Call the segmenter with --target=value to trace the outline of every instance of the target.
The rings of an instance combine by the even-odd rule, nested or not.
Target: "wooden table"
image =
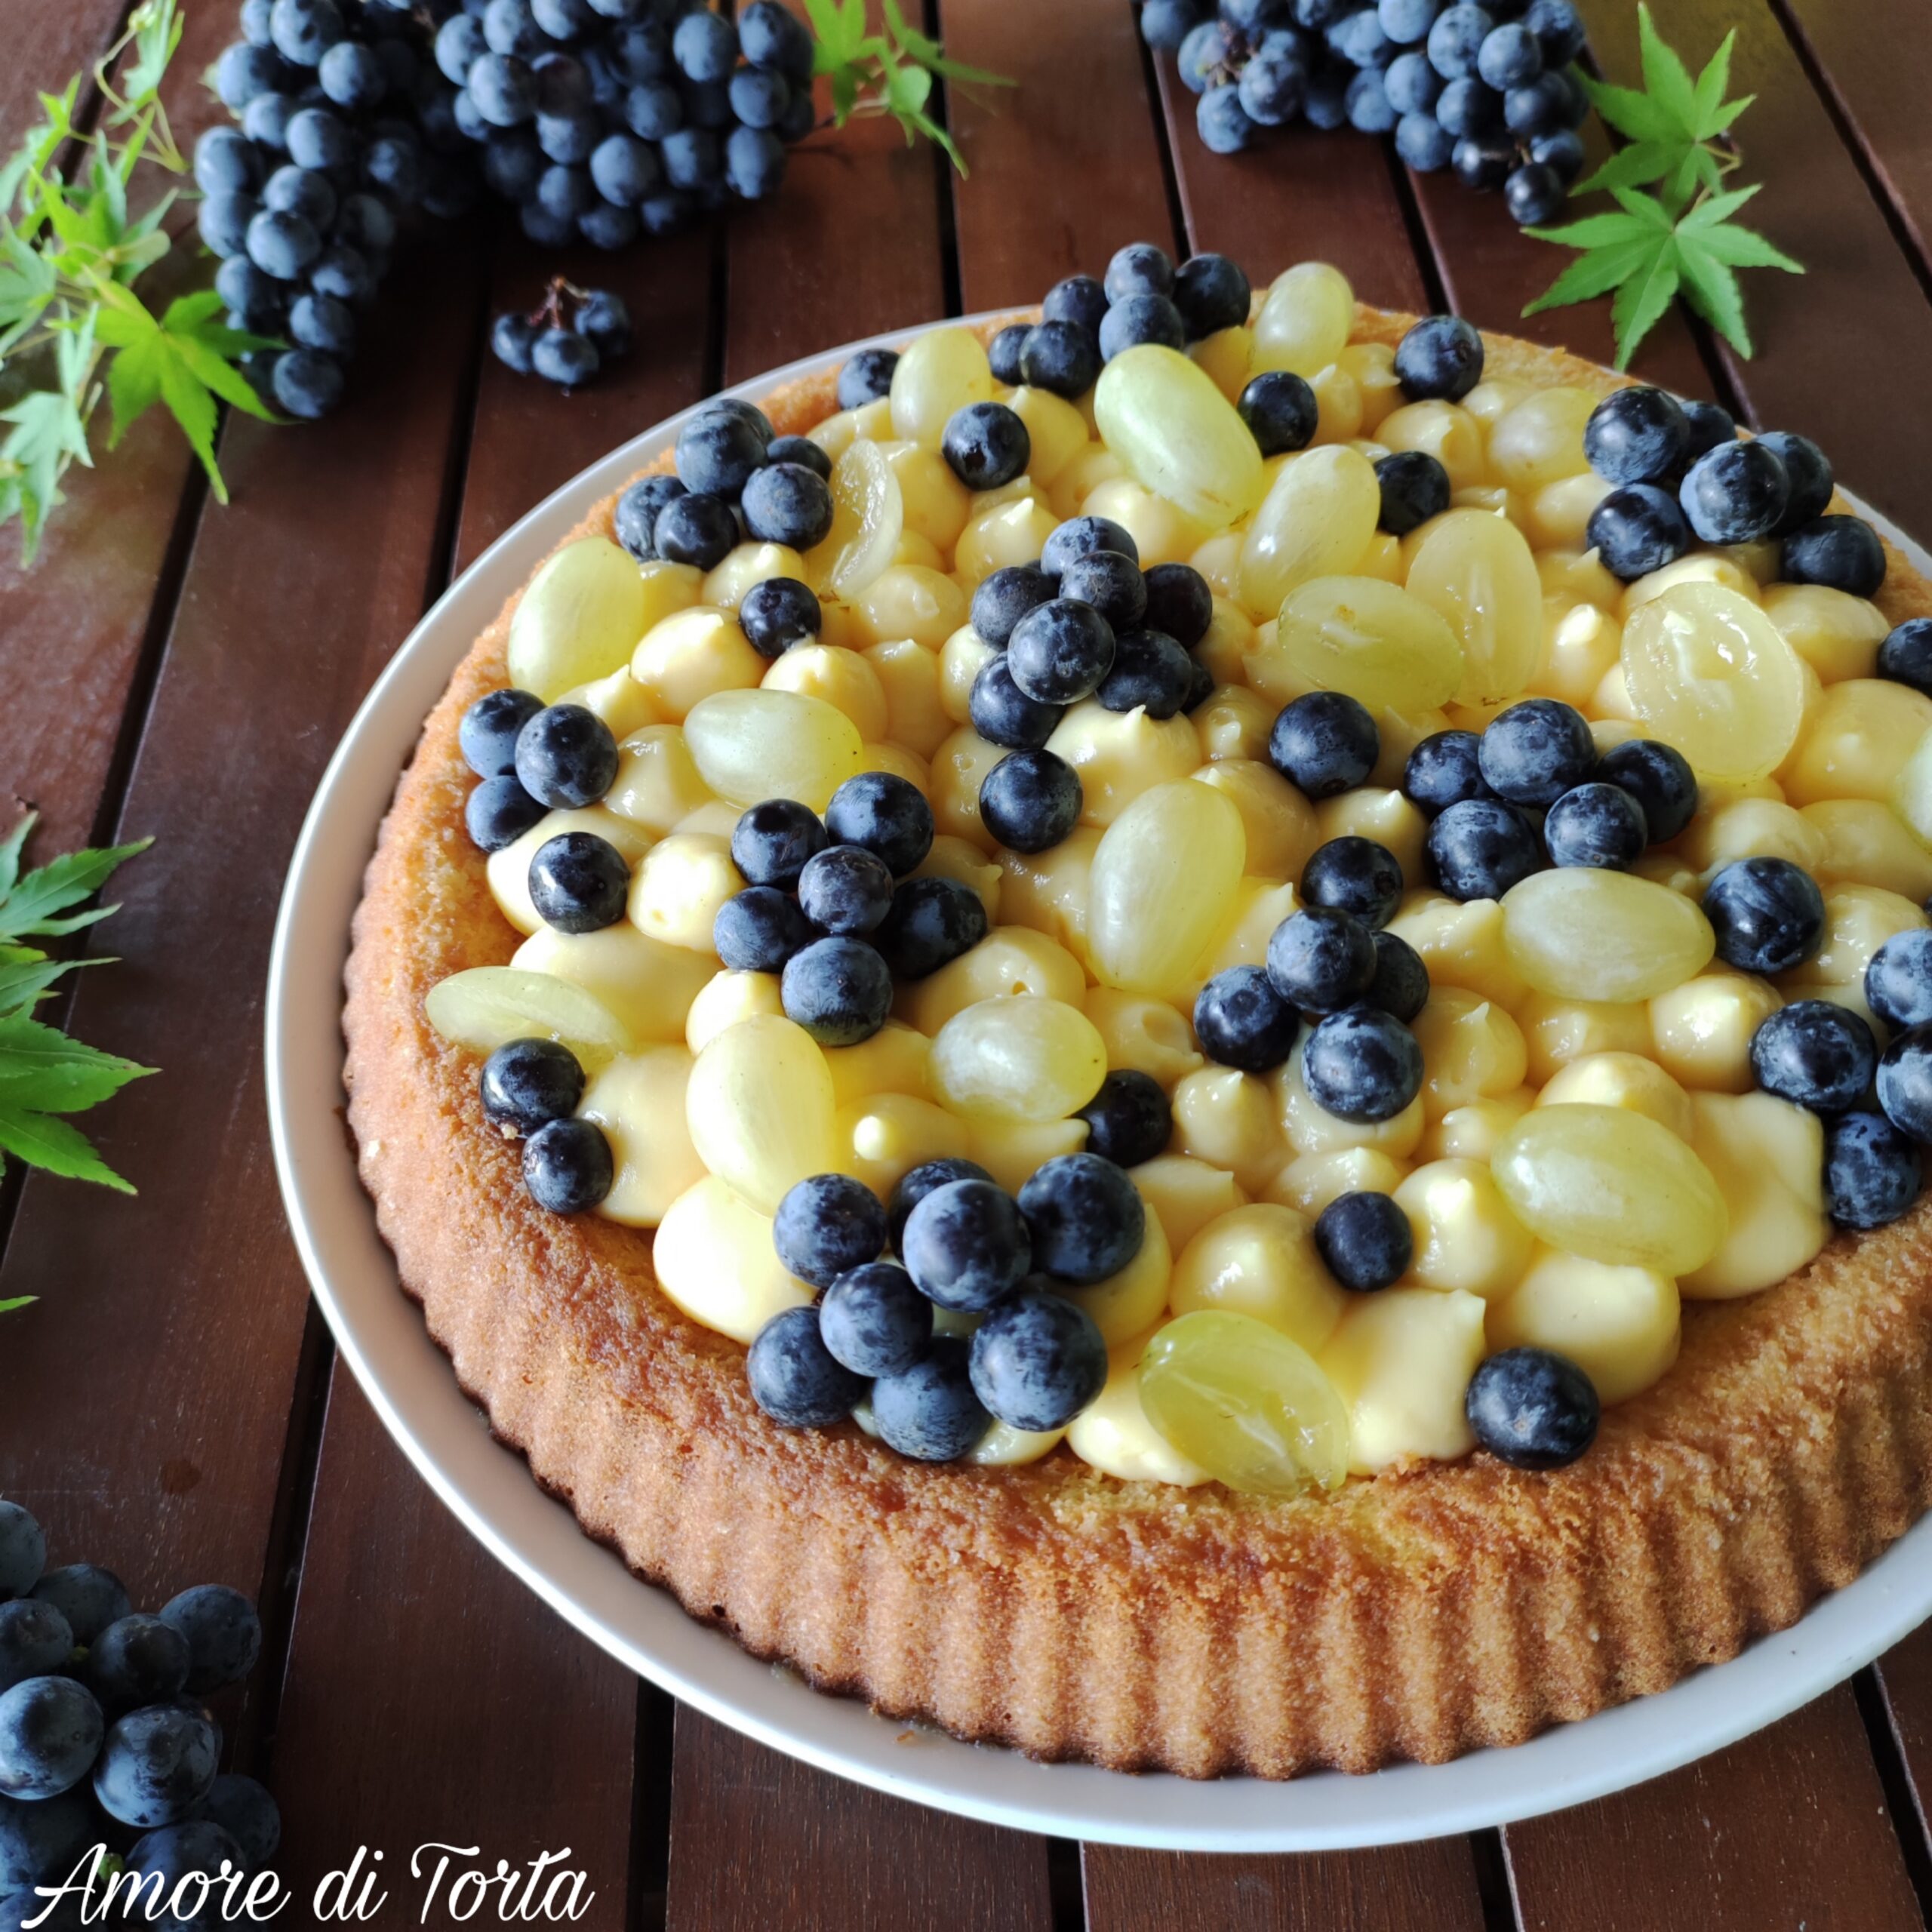
[[[992,106],[950,103],[970,179],[876,122],[812,143],[778,204],[742,214],[725,232],[563,266],[626,297],[639,346],[615,377],[577,397],[509,374],[484,353],[490,315],[529,303],[553,263],[475,231],[401,251],[339,417],[313,429],[228,422],[221,451],[235,501],[220,509],[158,411],[94,472],[76,472],[38,568],[0,572],[0,777],[45,814],[38,850],[155,832],[160,842],[116,882],[115,965],[85,976],[72,1020],[86,1038],[162,1065],[95,1118],[106,1154],[142,1190],[131,1201],[35,1177],[7,1183],[0,1295],[38,1294],[40,1306],[0,1323],[0,1485],[43,1515],[57,1555],[109,1561],[145,1600],[207,1579],[260,1592],[269,1655],[229,1726],[238,1763],[269,1778],[288,1815],[284,1869],[300,1895],[364,1842],[400,1863],[423,1841],[477,1845],[515,1863],[568,1844],[598,1890],[586,1926],[849,1931],[931,1924],[1008,1932],[1168,1927],[1463,1932],[1918,1927],[1932,1898],[1932,1633],[1763,1735],[1646,1788],[1519,1828],[1378,1853],[1220,1860],[1046,1841],[926,1813],[797,1766],[682,1710],[579,1638],[478,1549],[414,1475],[339,1363],[305,1288],[271,1172],[260,1078],[261,986],[284,867],[315,780],[364,689],[426,605],[509,521],[614,443],[715,389],[856,334],[1020,303],[1133,238],[1235,254],[1260,281],[1305,257],[1336,262],[1369,300],[1460,312],[1607,357],[1607,322],[1595,309],[1517,319],[1564,257],[1515,233],[1497,200],[1402,173],[1379,143],[1297,130],[1232,160],[1201,149],[1189,97],[1139,46],[1128,0],[939,0],[937,23],[956,55],[1019,79]],[[1823,440],[1847,482],[1922,535],[1932,532],[1932,150],[1922,131],[1932,12],[1877,0],[1685,0],[1665,10],[1672,39],[1699,60],[1734,21],[1749,176],[1765,184],[1752,217],[1811,272],[1750,278],[1758,358],[1743,363],[1675,319],[1656,333],[1642,365],[1654,377]],[[13,0],[0,133],[17,136],[41,87],[89,63],[115,33],[124,0]],[[173,100],[186,134],[217,112],[195,78],[232,31],[230,0],[192,0]],[[1620,78],[1635,72],[1633,7],[1589,0],[1597,54]]]

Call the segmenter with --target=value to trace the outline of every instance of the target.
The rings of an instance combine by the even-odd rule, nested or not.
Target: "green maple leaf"
[[[23,1162],[62,1177],[88,1180],[131,1195],[136,1191],[132,1185],[106,1163],[81,1131],[51,1112],[0,1098],[0,1148]]]
[[[100,340],[116,352],[108,374],[108,392],[113,417],[109,447],[157,400],[165,403],[204,466],[218,502],[229,500],[213,449],[217,397],[265,421],[275,420],[232,361],[242,352],[272,346],[265,340],[225,327],[213,319],[224,307],[220,296],[211,290],[179,297],[156,319],[130,289],[115,285],[105,291],[100,318]]]
[[[1574,190],[1578,193],[1661,183],[1666,205],[1681,207],[1698,191],[1716,192],[1730,161],[1714,146],[1755,97],[1724,101],[1736,31],[1727,35],[1694,82],[1680,57],[1661,38],[1647,5],[1639,5],[1640,57],[1645,88],[1641,91],[1601,82],[1580,72],[1577,76],[1603,119],[1628,142]]]
[[[934,85],[934,72],[922,66],[902,66],[890,48],[884,48],[878,57],[880,78],[878,98],[903,128],[909,147],[921,134],[941,147],[962,177],[968,173],[963,158],[949,133],[926,112]]]
[[[40,94],[43,121],[27,134],[19,149],[0,168],[0,214],[11,211],[28,187],[38,182],[74,131],[72,116],[79,94],[80,80],[76,75],[61,95]]]
[[[1583,251],[1550,288],[1524,309],[1525,315],[1612,293],[1617,368],[1626,368],[1642,341],[1681,290],[1693,308],[1747,358],[1752,352],[1734,266],[1766,266],[1802,274],[1803,268],[1762,236],[1731,221],[1730,217],[1759,191],[1754,186],[1709,198],[1678,217],[1655,197],[1621,187],[1612,191],[1622,212],[1591,216],[1558,229],[1528,230],[1534,235]]]
[[[0,903],[12,893],[20,875],[20,863],[26,841],[39,814],[30,810],[17,822],[12,832],[0,841]]]
[[[3,216],[0,216],[0,360],[22,338],[38,325],[53,302],[58,287],[58,275],[51,260],[32,247]]]
[[[19,1109],[60,1114],[83,1111],[100,1103],[131,1081],[155,1070],[89,1046],[22,1014],[0,1019],[0,1110]]]
[[[156,97],[167,67],[180,40],[184,26],[174,0],[143,0],[128,22],[134,51],[118,77],[121,103],[110,116],[110,125],[124,125]]]
[[[212,476],[214,398],[266,414],[240,378],[209,365],[232,361],[251,343],[213,326],[213,307],[198,312],[177,303],[158,324],[127,291],[171,246],[164,225],[177,198],[170,191],[140,208],[130,205],[130,182],[142,162],[178,174],[187,167],[171,134],[158,89],[183,34],[178,0],[137,0],[118,36],[93,69],[102,109],[92,130],[75,125],[82,78],[76,75],[62,93],[40,94],[41,121],[0,164],[0,354],[9,407],[0,413],[0,521],[19,518],[23,561],[32,561],[69,464],[89,462],[88,422],[103,391],[100,365],[110,354],[129,365],[121,381],[116,435],[158,396],[180,417]]]
[[[28,1010],[44,995],[62,976],[77,967],[111,962],[103,959],[54,960],[42,958],[35,961],[11,959],[0,963],[0,1021]]]
[[[22,525],[23,562],[31,562],[49,512],[61,500],[59,480],[70,462],[91,464],[86,432],[89,380],[94,359],[94,318],[91,311],[79,325],[63,325],[54,337],[57,388],[30,390],[10,408],[0,411],[0,423],[11,426],[0,443],[0,521],[17,515]]]
[[[1802,275],[1804,268],[1758,232],[1730,220],[1730,214],[1759,192],[1755,186],[1706,200],[1680,219],[1675,230],[1678,265],[1687,297],[1692,307],[1747,358],[1753,350],[1744,318],[1742,295],[1733,270],[1737,267],[1772,267]]]
[[[94,896],[119,865],[146,849],[152,841],[145,839],[112,848],[89,848],[58,857],[21,877],[19,872],[20,853],[38,815],[29,812],[0,844],[0,941],[10,946],[23,938],[63,936],[82,929],[110,915],[118,906],[97,907],[74,914],[69,910]]]
[[[1617,329],[1617,368],[1623,368],[1675,291],[1678,273],[1674,257],[1673,226],[1668,211],[1655,198],[1620,186],[1612,190],[1622,211],[1590,216],[1558,228],[1527,231],[1534,236],[1583,251],[1549,290],[1524,308],[1524,315],[1612,293],[1613,317]],[[1667,286],[1669,290],[1658,303],[1656,291]]]
[[[30,1010],[63,974],[101,960],[50,960],[38,949],[14,943],[26,937],[59,937],[94,923],[116,909],[112,906],[73,910],[93,896],[121,862],[144,849],[149,841],[65,854],[23,875],[20,854],[36,815],[29,813],[0,843],[0,1150],[51,1173],[132,1192],[131,1186],[105,1162],[84,1134],[63,1116],[91,1109],[153,1069],[79,1041],[32,1017]],[[29,1297],[0,1303],[0,1314],[25,1304]]]
[[[863,0],[804,0],[814,38],[814,73],[832,75],[855,63],[866,34]]]

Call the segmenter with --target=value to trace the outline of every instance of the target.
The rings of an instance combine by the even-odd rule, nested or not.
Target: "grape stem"
[[[552,276],[537,306],[528,312],[525,318],[534,326],[550,328],[571,328],[576,309],[590,298],[592,291],[573,284],[561,274]]]

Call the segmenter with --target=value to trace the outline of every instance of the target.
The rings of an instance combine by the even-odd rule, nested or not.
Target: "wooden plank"
[[[462,371],[446,345],[467,338],[479,300],[479,263],[466,243],[405,251],[371,327],[350,405],[315,429],[232,421],[222,451],[234,502],[206,515],[198,532],[116,830],[162,834],[154,852],[128,869],[112,942],[123,962],[85,977],[75,1006],[74,1030],[102,1046],[162,1063],[97,1117],[104,1153],[143,1190],[133,1199],[35,1175],[27,1180],[0,1293],[40,1295],[39,1306],[9,1318],[0,1371],[9,1488],[42,1512],[62,1552],[110,1561],[143,1600],[208,1579],[258,1590],[268,1569],[308,1310],[306,1285],[288,1235],[269,1155],[260,1077],[261,986],[288,858],[315,780],[355,703],[419,612],[442,542],[445,462],[457,417]],[[208,57],[191,28],[180,69],[191,76]]]
[[[1100,275],[1114,250],[1140,239],[1171,248],[1177,239],[1164,192],[1153,109],[1147,98],[1134,9],[1117,0],[1054,0],[1054,4],[1016,6],[1011,0],[941,0],[939,20],[953,57],[1009,76],[1018,88],[986,91],[975,100],[955,87],[948,92],[949,120],[971,174],[954,187],[961,306],[965,312],[1035,304],[1055,281],[1075,272]]]
[[[896,122],[872,117],[814,136],[792,151],[783,189],[777,198],[734,209],[730,229],[724,318],[724,383],[734,383],[851,339],[936,319],[946,312],[937,214],[941,189],[934,149],[923,141],[909,147]]]
[[[1743,155],[1738,179],[1763,184],[1746,218],[1807,267],[1804,276],[1752,269],[1743,276],[1756,355],[1748,361],[1723,349],[1724,364],[1755,427],[1794,429],[1818,438],[1845,483],[1915,531],[1932,530],[1932,445],[1906,428],[1932,417],[1932,307],[1783,32],[1763,0],[1740,8],[1719,0],[1685,0],[1672,9],[1668,33],[1688,62],[1701,63],[1734,24],[1739,33],[1730,82],[1732,94],[1756,96],[1737,129]],[[1638,72],[1635,12],[1621,0],[1582,0],[1594,51],[1608,77],[1626,80]]]
[[[1850,8],[1826,0],[1783,0],[1780,13],[1805,60],[1836,109],[1839,119],[1890,202],[1896,218],[1910,236],[1922,267],[1932,262],[1932,152],[1924,139],[1923,78],[1932,59],[1932,19],[1921,7],[1891,0]]]
[[[340,1366],[318,1464],[316,1524],[306,1575],[328,1583],[302,1596],[290,1666],[285,1734],[309,1720],[316,1767],[298,1747],[291,1808],[343,1779],[364,1740],[325,1738],[328,1712],[348,1697],[382,1710],[382,1730],[433,1741],[360,1775],[354,1782],[358,1829],[388,1829],[392,1815],[461,1821],[463,1841],[552,1846],[589,1831],[603,1847],[599,1912],[620,1924],[629,1890],[630,1786],[638,1754],[668,1748],[669,1740],[636,1736],[635,1687],[629,1678],[542,1611],[512,1578],[476,1553],[459,1527],[405,1476],[412,1505],[406,1523],[390,1523],[395,1458],[374,1442],[367,1410]],[[736,311],[734,380],[835,338],[814,333],[895,297],[879,275],[855,291],[832,271],[869,240],[902,300],[923,291],[922,315],[940,306],[936,198],[929,168],[854,166],[841,151],[823,155],[777,208],[736,211],[728,241],[706,231],[605,257],[589,251],[540,252],[512,233],[498,246],[491,279],[491,310],[533,308],[552,275],[624,296],[637,334],[632,354],[576,395],[512,373],[486,355],[481,374],[460,520],[459,567],[543,496],[637,429],[694,401],[706,388],[714,259],[727,245],[745,297]],[[380,1577],[411,1579],[423,1638],[371,1658],[341,1604],[335,1552],[380,1524],[389,1524]],[[521,1774],[481,1761],[450,1728],[446,1712],[476,1670],[499,1687],[481,1724],[525,1741],[517,1755],[553,1765],[554,1823],[532,1821]],[[448,1656],[433,1647],[435,1632],[447,1623],[516,1632],[511,1656],[455,1645]],[[875,150],[878,130],[868,127],[855,138]],[[764,300],[774,287],[791,291],[783,304]]]
[[[1855,146],[1913,251],[1921,279],[1932,257],[1932,155],[1924,143],[1917,82],[1925,66],[1931,23],[1921,8],[1882,5],[1848,12],[1806,0],[1786,0],[1780,15],[1820,88],[1832,102],[1846,139]],[[1932,1776],[1932,1641],[1923,1629],[1883,1660],[1876,1675],[1903,1764],[1921,1840],[1927,1833]]]
[[[1921,1838],[1932,1832],[1932,1625],[1924,1626],[1879,1661],[1875,1673]]]
[[[1084,1847],[1088,1932],[1484,1932],[1484,1912],[1468,1840],[1447,1838],[1383,1850],[1296,1857],[1192,1857],[1111,1847]]]
[[[672,1780],[672,1853],[666,1932],[862,1932],[945,1924],[969,1932],[1049,1932],[1052,1923],[1044,1841],[924,1809],[810,1770],[681,1706],[678,1712]]]
[[[1525,1932],[1653,1932],[1694,1925],[1702,1932],[1764,1932],[1771,1927],[1814,1932],[1918,1932],[1922,1924],[1850,1687],[1844,1685],[1781,1723],[1697,1764],[1608,1799],[1510,1829],[1503,1835],[1515,1898]]]
[[[0,65],[0,153],[9,152],[29,128],[41,121],[38,96],[42,92],[58,93],[75,73],[82,75],[84,90],[93,65],[115,38],[127,9],[123,0],[75,0],[75,5],[35,5],[8,10],[8,60]]]
[[[1195,97],[1177,81],[1171,56],[1159,56],[1158,66],[1166,128],[1192,250],[1227,254],[1241,263],[1258,288],[1298,261],[1324,260],[1343,270],[1361,299],[1386,306],[1420,310],[1432,306],[1382,143],[1350,131],[1321,131],[1302,124],[1268,133],[1244,154],[1217,155],[1202,145],[1195,128]]]
[[[340,1861],[345,1842],[408,1847],[428,1838],[481,1847],[512,1862],[568,1843],[598,1896],[584,1924],[621,1927],[629,1910],[634,1782],[641,1749],[669,1749],[669,1738],[638,1737],[635,1679],[545,1609],[516,1579],[484,1554],[389,1447],[347,1369],[337,1361],[317,1457],[315,1510],[288,1669],[277,1781],[291,1814],[310,1811],[322,1823],[291,1847],[292,1869],[307,1874]],[[540,499],[629,435],[697,399],[703,386],[712,241],[704,233],[605,255],[587,249],[540,251],[510,230],[494,249],[488,297],[453,340],[474,340],[495,312],[534,308],[552,276],[621,294],[633,318],[632,352],[577,393],[509,371],[483,349],[454,549],[459,569]],[[403,1590],[412,1610],[396,1641],[371,1651],[364,1606]],[[338,1721],[347,1706],[369,1713],[360,1728]],[[344,1567],[361,1569],[361,1587],[344,1592]]]
[[[420,1917],[434,1854],[412,1880],[411,1853],[425,1844],[481,1848],[481,1859],[452,1857],[442,1897],[460,1872],[506,1859],[514,1871],[546,1852],[583,1875],[589,1909],[574,1921],[591,1932],[618,1932],[626,1924],[637,1684],[627,1671],[563,1623],[476,1543],[405,1463],[349,1375],[338,1371],[328,1400],[324,1477],[318,1484],[276,1741],[274,1781],[288,1824],[279,1870],[299,1899],[364,1844],[383,1848],[390,1915]],[[433,1922],[450,1922],[440,1900]]]
[[[1678,1923],[1681,1913],[1620,1881],[1641,1854],[1645,1871],[1667,1875],[1706,1921],[1740,1927],[1807,1921],[1807,1915],[1829,1915],[1835,1886],[1814,1877],[1801,1908],[1783,1912],[1793,1894],[1778,1876],[1787,1861],[1825,1869],[1823,1850],[1841,1829],[1862,1838],[1857,1862],[1873,1889],[1857,1908],[1869,1917],[1808,1915],[1808,1922],[1886,1924],[1884,1913],[1910,1909],[1910,1895],[1894,1837],[1885,1826],[1875,1775],[1848,1690],[1798,1715],[1765,1738],[1737,1746],[1678,1777],[1505,1835],[1526,1926],[1599,1924],[1607,1900],[1622,1900],[1612,1927]],[[1515,312],[1549,283],[1568,254],[1548,248],[1518,233],[1497,198],[1471,195],[1445,177],[1417,177],[1418,202],[1447,289],[1458,310],[1487,325],[1562,344],[1607,361],[1612,352],[1606,303],[1567,309],[1523,321]],[[1763,123],[1747,129],[1747,174],[1828,171],[1844,159],[1826,125],[1810,126],[1804,100],[1777,98],[1786,78],[1755,14],[1740,24],[1740,62],[1747,41],[1758,66],[1737,74],[1733,90],[1765,94],[1752,114],[1779,121],[1786,137],[1774,143]],[[1756,364],[1727,358],[1727,369],[1761,416],[1767,397],[1817,394],[1816,354],[1784,339],[1801,325],[1765,314],[1758,330],[1762,352]],[[1897,439],[1887,409],[1872,386],[1847,379],[1832,391],[1832,427],[1811,420],[1856,484],[1850,467],[1861,434],[1875,453]],[[1659,327],[1636,365],[1636,373],[1690,394],[1712,392],[1708,372],[1687,327],[1672,318]],[[1597,53],[1614,78],[1635,71],[1621,13],[1613,6],[1586,7]],[[1708,52],[1722,29],[1708,8],[1696,21],[1672,17],[1672,36],[1688,58]],[[1891,281],[1898,261],[1887,236],[1866,231],[1860,245]],[[1799,300],[1836,303],[1838,275],[1829,291],[1814,273],[1798,288]],[[1804,245],[1773,229],[1771,198],[1795,198],[1775,182],[1767,186],[1763,225],[1802,255]],[[1754,319],[1788,278],[1751,278]],[[1841,355],[1834,365],[1850,378],[1851,363]],[[1670,1850],[1660,1850],[1657,1834],[1668,1831]],[[1841,405],[1856,433],[1846,438]]]
[[[0,710],[0,821],[11,823],[20,804],[33,804],[43,814],[37,849],[42,857],[85,841],[93,832],[143,656],[171,546],[185,543],[199,494],[183,501],[195,463],[171,417],[157,405],[110,454],[106,447],[109,414],[103,401],[92,420],[94,467],[72,466],[33,565],[23,566],[14,526],[0,532],[0,611],[5,611],[9,701]],[[106,51],[124,9],[111,5],[33,7],[17,23],[26,43],[0,70],[0,149],[18,138],[37,115],[32,88],[59,87]],[[223,111],[198,78],[233,26],[216,8],[195,10],[173,66],[166,97],[183,147]],[[210,271],[189,228],[187,236],[141,285],[157,303],[208,281]],[[158,197],[169,184],[161,171],[143,169],[137,191]]]

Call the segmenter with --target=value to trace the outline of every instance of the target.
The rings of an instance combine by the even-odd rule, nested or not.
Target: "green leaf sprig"
[[[132,1193],[133,1186],[105,1162],[87,1138],[66,1117],[100,1104],[130,1081],[155,1070],[88,1045],[32,1017],[63,975],[80,967],[109,963],[103,958],[54,958],[33,940],[67,937],[94,925],[118,909],[115,905],[87,905],[122,863],[147,848],[149,840],[65,854],[23,875],[20,857],[37,815],[29,812],[0,844],[0,1149],[32,1167]],[[0,1313],[23,1304],[17,1299],[0,1304]]]
[[[1626,368],[1643,340],[1678,295],[1743,357],[1753,353],[1735,269],[1769,266],[1801,275],[1802,266],[1732,217],[1760,191],[1756,186],[1727,189],[1724,183],[1740,160],[1729,131],[1755,97],[1725,100],[1736,32],[1730,32],[1694,81],[1681,57],[1664,42],[1641,0],[1638,11],[1644,89],[1637,91],[1578,76],[1599,114],[1628,142],[1575,190],[1607,189],[1620,211],[1591,215],[1558,228],[1529,229],[1532,235],[1582,251],[1545,293],[1524,309],[1524,315],[1610,294],[1618,369]]]
[[[178,177],[188,167],[173,137],[158,91],[182,32],[177,0],[141,0],[122,37],[94,69],[102,109],[91,138],[76,124],[79,76],[60,94],[40,96],[43,118],[0,168],[0,523],[19,519],[23,561],[31,562],[69,465],[91,466],[88,426],[104,388],[112,408],[109,448],[155,400],[169,408],[205,467],[217,500],[227,500],[213,448],[217,398],[266,420],[273,417],[235,364],[242,354],[273,344],[219,324],[221,301],[210,291],[178,297],[157,318],[133,286],[171,247],[162,224],[179,196],[171,189],[135,214],[128,191],[142,163]],[[70,142],[83,143],[85,161],[68,178],[59,164]]]
[[[964,88],[1012,86],[1010,78],[948,59],[940,44],[908,24],[898,0],[881,0],[886,33],[869,32],[865,0],[804,0],[814,37],[814,73],[829,77],[835,126],[842,127],[855,115],[889,114],[900,124],[909,146],[921,135],[939,145],[962,178],[968,171],[956,144],[946,129],[932,119],[928,108],[936,78],[943,78]]]

